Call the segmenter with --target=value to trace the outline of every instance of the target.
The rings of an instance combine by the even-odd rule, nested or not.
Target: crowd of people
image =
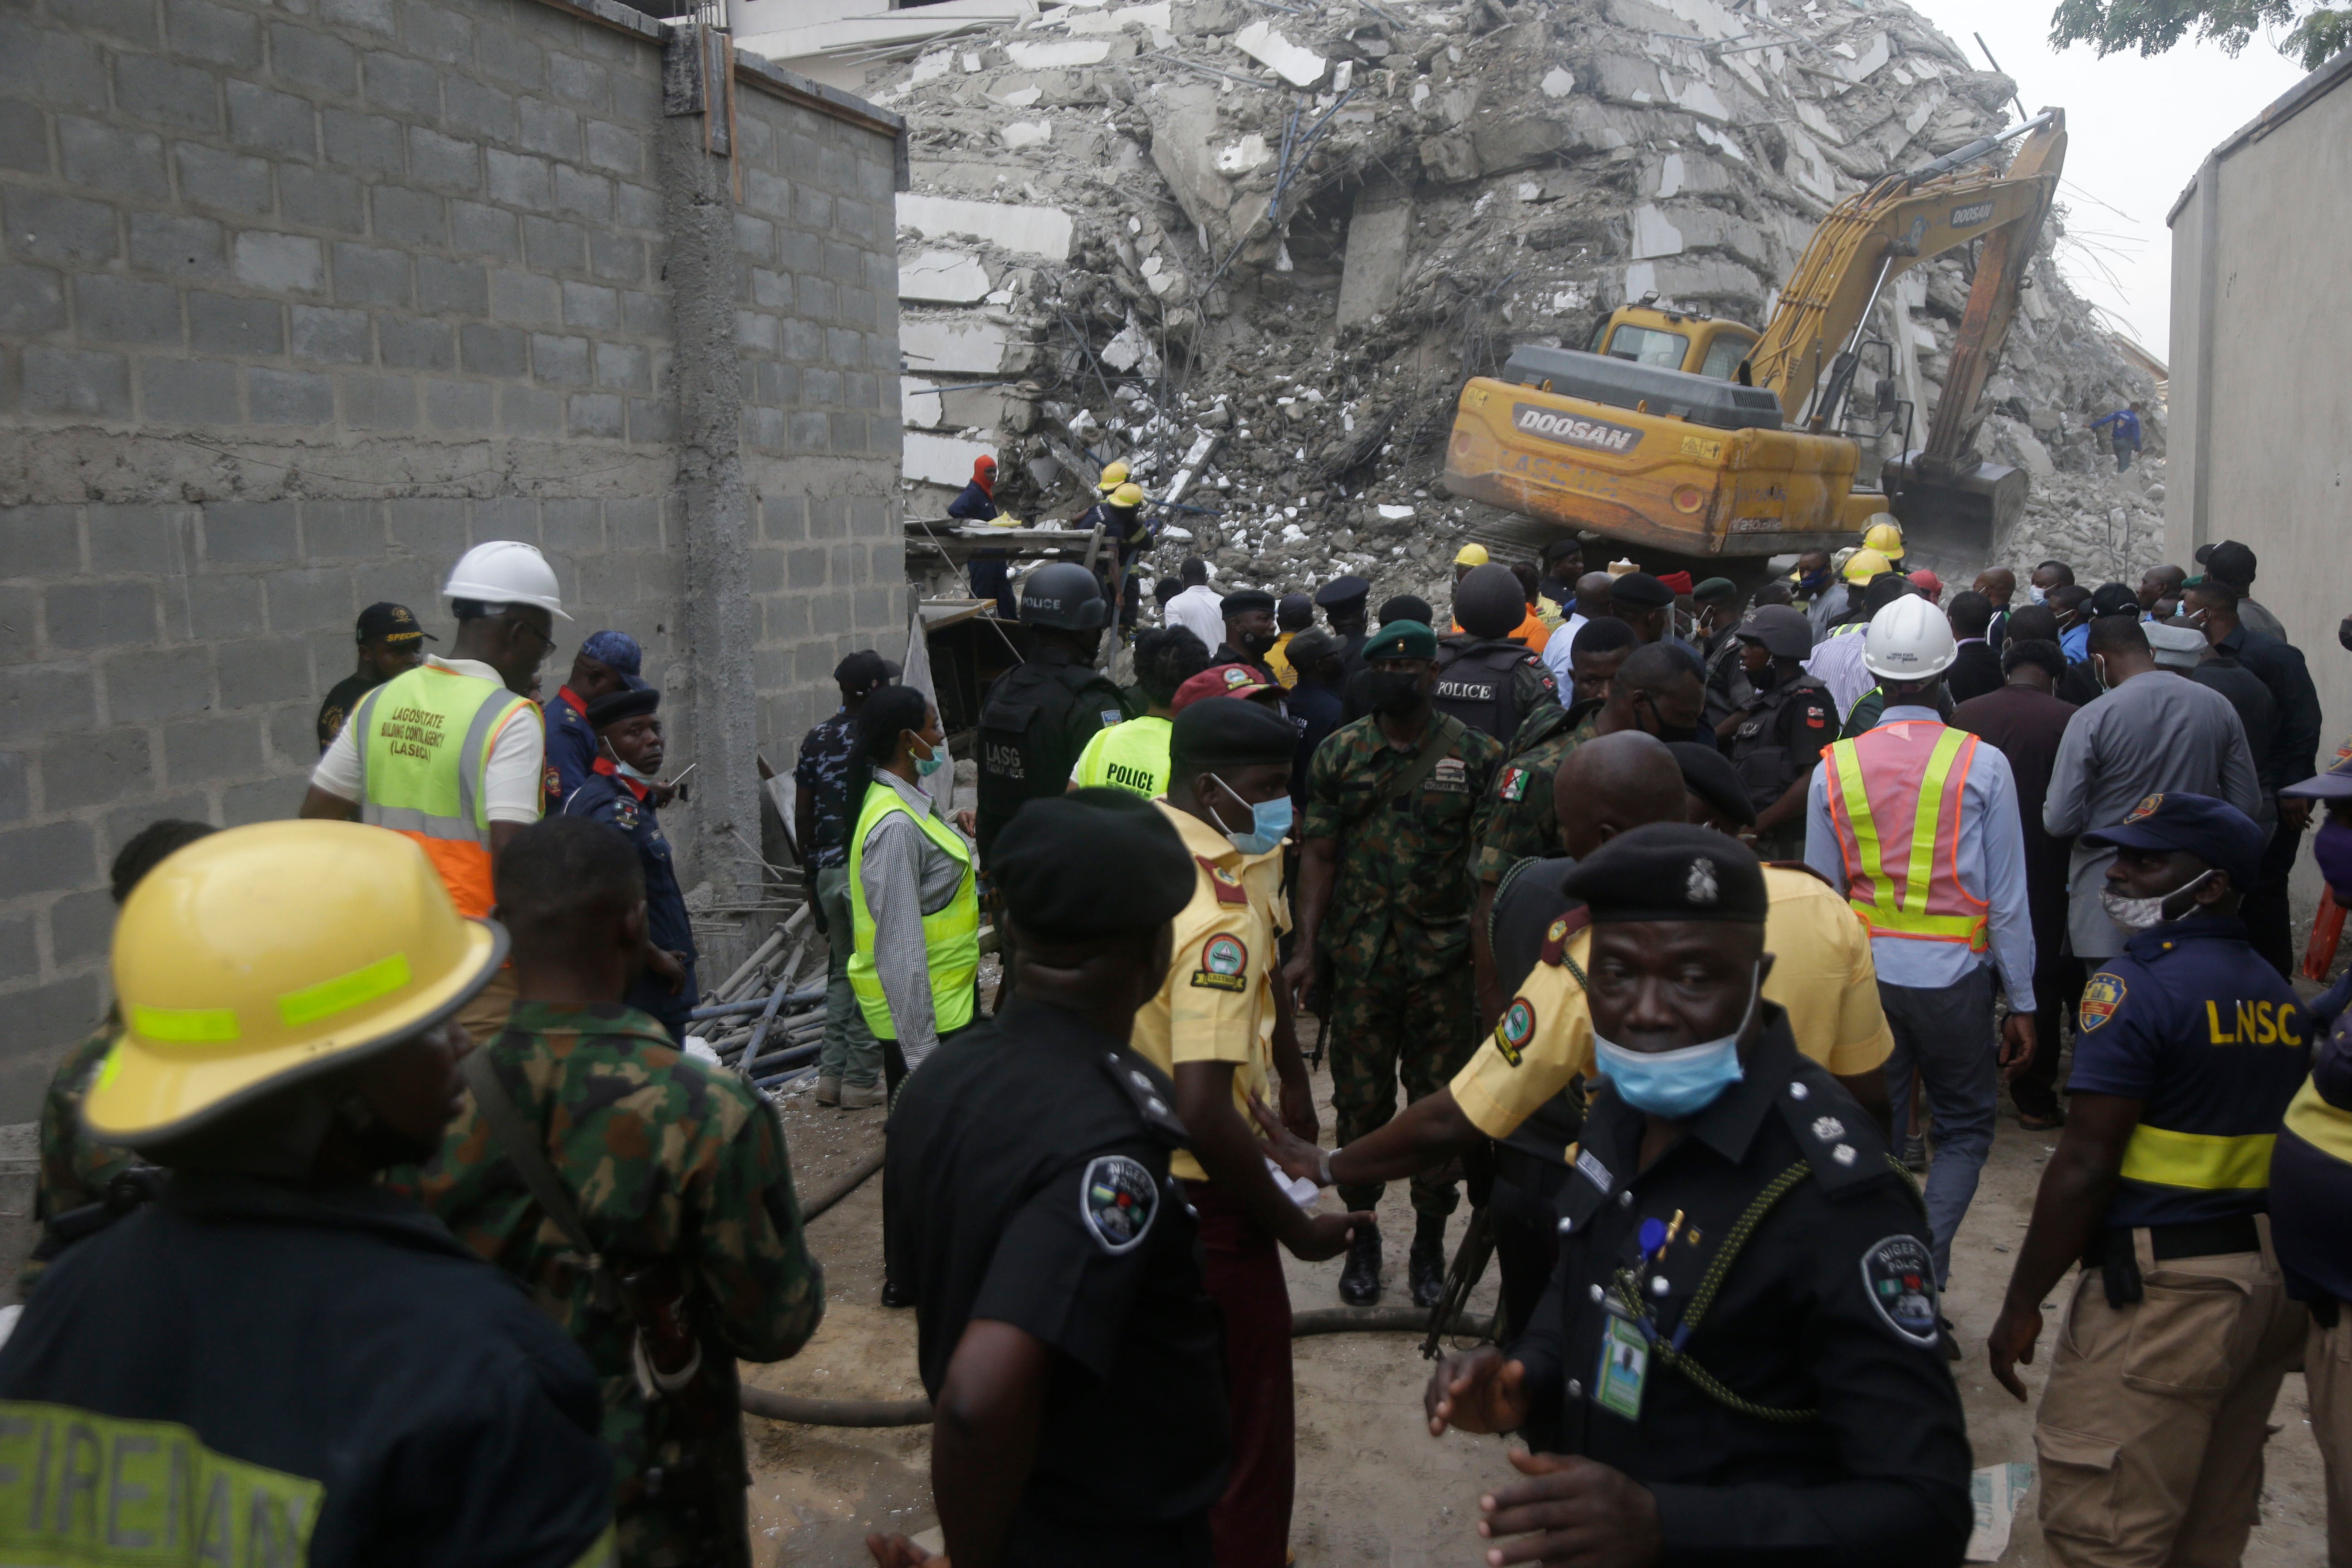
[[[2000,1110],[2059,1138],[1984,1355],[2021,1399],[2051,1292],[2077,1264],[2035,1430],[2047,1549],[2065,1564],[2236,1561],[2254,1521],[2267,1420],[2284,1373],[2302,1367],[2330,1487],[2331,1552],[2352,1562],[2352,1259],[2334,1200],[2352,1194],[2351,983],[2300,999],[2284,888],[2317,801],[2322,878],[2352,900],[2352,762],[2318,773],[2319,710],[2303,657],[2252,597],[2255,558],[2238,543],[2086,591],[2058,561],[1948,595],[1889,521],[1758,587],[1585,559],[1574,538],[1513,565],[1465,546],[1444,609],[1345,575],[1308,592],[1218,591],[1189,559],[1130,626],[1123,579],[1053,563],[1003,583],[1026,655],[989,686],[970,744],[977,798],[954,810],[939,708],[872,650],[840,661],[839,706],[800,746],[793,835],[832,954],[816,1102],[887,1109],[882,1302],[914,1310],[939,1518],[956,1568],[1110,1562],[1276,1568],[1287,1560],[1296,1473],[1290,1299],[1280,1256],[1334,1261],[1340,1301],[1370,1308],[1392,1287],[1376,1208],[1389,1181],[1411,1184],[1402,1293],[1426,1310],[1445,1293],[1447,1222],[1466,1192],[1501,1279],[1491,1345],[1441,1360],[1427,1390],[1429,1431],[1519,1432],[1528,1446],[1476,1510],[1490,1561],[1958,1563],[1970,1527],[1969,1452],[1943,1296]],[[35,1548],[91,1561],[136,1534],[241,1561],[748,1563],[737,1363],[793,1355],[824,1302],[773,1109],[739,1076],[680,1051],[698,994],[694,942],[657,812],[680,792],[635,640],[597,631],[539,704],[563,608],[552,570],[527,544],[487,543],[452,570],[447,658],[398,605],[360,617],[357,672],[328,697],[299,819],[227,830],[158,823],[116,859],[115,1010],[59,1067],[42,1120],[41,1240],[0,1374]],[[906,1537],[874,1536],[884,1568],[928,1560]],[[1310,1063],[1322,1062],[1337,1129],[1325,1146]],[[1131,642],[1131,685],[1103,673],[1111,637]]]

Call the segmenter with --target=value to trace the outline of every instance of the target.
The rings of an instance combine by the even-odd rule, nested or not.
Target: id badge
[[[1606,1314],[1600,1364],[1593,1384],[1593,1397],[1597,1404],[1632,1422],[1639,1419],[1650,1347],[1636,1324],[1614,1313]]]

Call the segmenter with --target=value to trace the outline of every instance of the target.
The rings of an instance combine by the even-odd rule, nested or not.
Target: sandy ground
[[[1430,1439],[1419,1414],[1428,1364],[1419,1358],[1417,1335],[1326,1336],[1297,1341],[1298,1483],[1292,1542],[1300,1568],[1380,1563],[1394,1568],[1480,1564],[1474,1521],[1480,1489],[1511,1475],[1501,1439],[1459,1435]],[[871,1528],[917,1532],[935,1526],[928,1486],[928,1427],[857,1432],[799,1427],[747,1416],[754,1474],[751,1507],[757,1560],[783,1568],[854,1568],[869,1561],[860,1542]],[[744,1369],[749,1382],[801,1394],[893,1399],[919,1397],[912,1315],[879,1308],[879,1180],[872,1181],[812,1225],[812,1240],[826,1268],[827,1314],[818,1334],[793,1362]],[[2053,1134],[2021,1131],[2005,1110],[1976,1204],[1958,1238],[1948,1309],[1967,1353],[1958,1375],[1979,1465],[2032,1458],[2031,1406],[2016,1404],[1987,1374],[1983,1348]],[[2306,1419],[2303,1380],[2290,1374],[2274,1412],[2262,1518],[2244,1560],[2249,1568],[2305,1568],[2325,1561],[2325,1508],[2320,1467]],[[802,1097],[784,1115],[801,1190],[819,1191],[876,1144],[881,1113],[820,1110]],[[1392,1184],[1381,1208],[1390,1305],[1403,1301],[1404,1244],[1412,1227],[1404,1183]],[[1339,1263],[1286,1263],[1294,1307],[1336,1306]],[[2039,1491],[2026,1499],[2003,1564],[2039,1568],[2046,1561],[2033,1517]],[[1328,1077],[1316,1075],[1328,1142]],[[1492,1272],[1475,1306],[1492,1307]],[[2043,1367],[2024,1369],[2037,1394]],[[2044,1366],[2057,1319],[2042,1341]]]

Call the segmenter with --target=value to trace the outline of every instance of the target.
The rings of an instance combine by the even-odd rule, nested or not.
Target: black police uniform
[[[1919,1200],[1864,1112],[1827,1072],[1799,1055],[1780,1008],[1764,1003],[1765,1033],[1744,1071],[1646,1171],[1637,1162],[1647,1119],[1604,1086],[1588,1110],[1573,1171],[1559,1202],[1561,1259],[1531,1331],[1507,1352],[1523,1363],[1538,1415],[1557,1416],[1565,1449],[1618,1468],[1653,1491],[1664,1541],[1663,1563],[1759,1561],[1862,1565],[1958,1563],[1970,1529],[1970,1453],[1957,1391],[1937,1349],[1938,1319],[1928,1231]]]
[[[1063,795],[1079,754],[1094,734],[1127,717],[1118,689],[1108,678],[1059,646],[1041,645],[1029,658],[998,679],[991,689],[980,719],[976,842],[985,866],[998,832],[1026,800]]]
[[[1559,706],[1558,683],[1539,657],[1520,642],[1506,639],[1476,639],[1465,636],[1442,638],[1438,649],[1439,673],[1433,699],[1437,709],[1509,746],[1528,715],[1546,705]]]
[[[312,1191],[236,1174],[178,1172],[159,1201],[71,1247],[47,1273],[0,1356],[0,1462],[11,1475],[11,1561],[351,1564],[466,1563],[541,1568],[608,1562],[613,1479],[598,1385],[583,1355],[512,1281],[475,1257],[413,1201],[370,1184]]]
[[[918,1295],[919,1364],[926,1390],[936,1400],[967,1323],[978,1317],[1008,1323],[1042,1340],[1056,1352],[1033,1468],[1016,1513],[1006,1561],[1027,1565],[1205,1565],[1213,1561],[1207,1517],[1224,1483],[1230,1445],[1218,1317],[1202,1282],[1195,1226],[1170,1168],[1170,1152],[1186,1142],[1169,1079],[1127,1047],[1064,1010],[1024,999],[939,1049],[908,1081],[893,1111],[885,1174],[892,1278]]]
[[[562,814],[606,823],[627,836],[637,853],[646,886],[648,938],[655,946],[685,955],[685,979],[679,990],[672,993],[667,981],[649,971],[640,975],[626,995],[626,1004],[657,1019],[682,1046],[688,1030],[688,1015],[698,1003],[697,950],[668,842],[662,832],[649,790],[614,773],[609,761],[599,760],[587,781],[565,801]]]
[[[1838,740],[1840,728],[1835,702],[1824,682],[1809,673],[1801,673],[1767,689],[1757,689],[1738,710],[1745,715],[1733,734],[1727,752],[1752,806],[1759,813],[1782,797],[1798,778],[1809,776],[1823,747]],[[1765,836],[1757,845],[1758,854],[1767,859],[1802,858],[1805,823],[1801,811],[1777,831]]]

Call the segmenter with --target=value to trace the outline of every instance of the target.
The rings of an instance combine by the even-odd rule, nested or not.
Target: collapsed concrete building
[[[1102,462],[1126,459],[1154,495],[1177,500],[1155,568],[1198,551],[1224,581],[1296,586],[1355,570],[1385,593],[1430,587],[1465,532],[1526,552],[1541,528],[1438,493],[1445,435],[1464,377],[1493,372],[1516,342],[1580,347],[1612,307],[1646,297],[1760,325],[1817,221],[1842,197],[2013,121],[2015,88],[1893,0],[1095,0],[1013,14],[1021,0],[965,0],[790,30],[758,32],[762,0],[739,0],[740,43],[885,102],[910,122],[913,187],[898,202],[908,519],[919,528],[985,451],[1004,461],[1001,500],[1023,518],[1071,517]],[[2158,558],[2163,417],[2151,412],[2149,460],[2120,479],[2089,420],[2157,392],[2052,262],[2065,220],[2061,199],[2005,354],[1980,403],[1979,455],[2029,473],[2028,516],[1999,550],[2011,565],[2060,554],[2096,581]],[[1873,324],[1892,344],[1896,395],[1916,405],[1914,443],[1923,441],[1969,289],[1966,253],[1900,278]],[[1864,479],[1899,442],[1864,454]]]

